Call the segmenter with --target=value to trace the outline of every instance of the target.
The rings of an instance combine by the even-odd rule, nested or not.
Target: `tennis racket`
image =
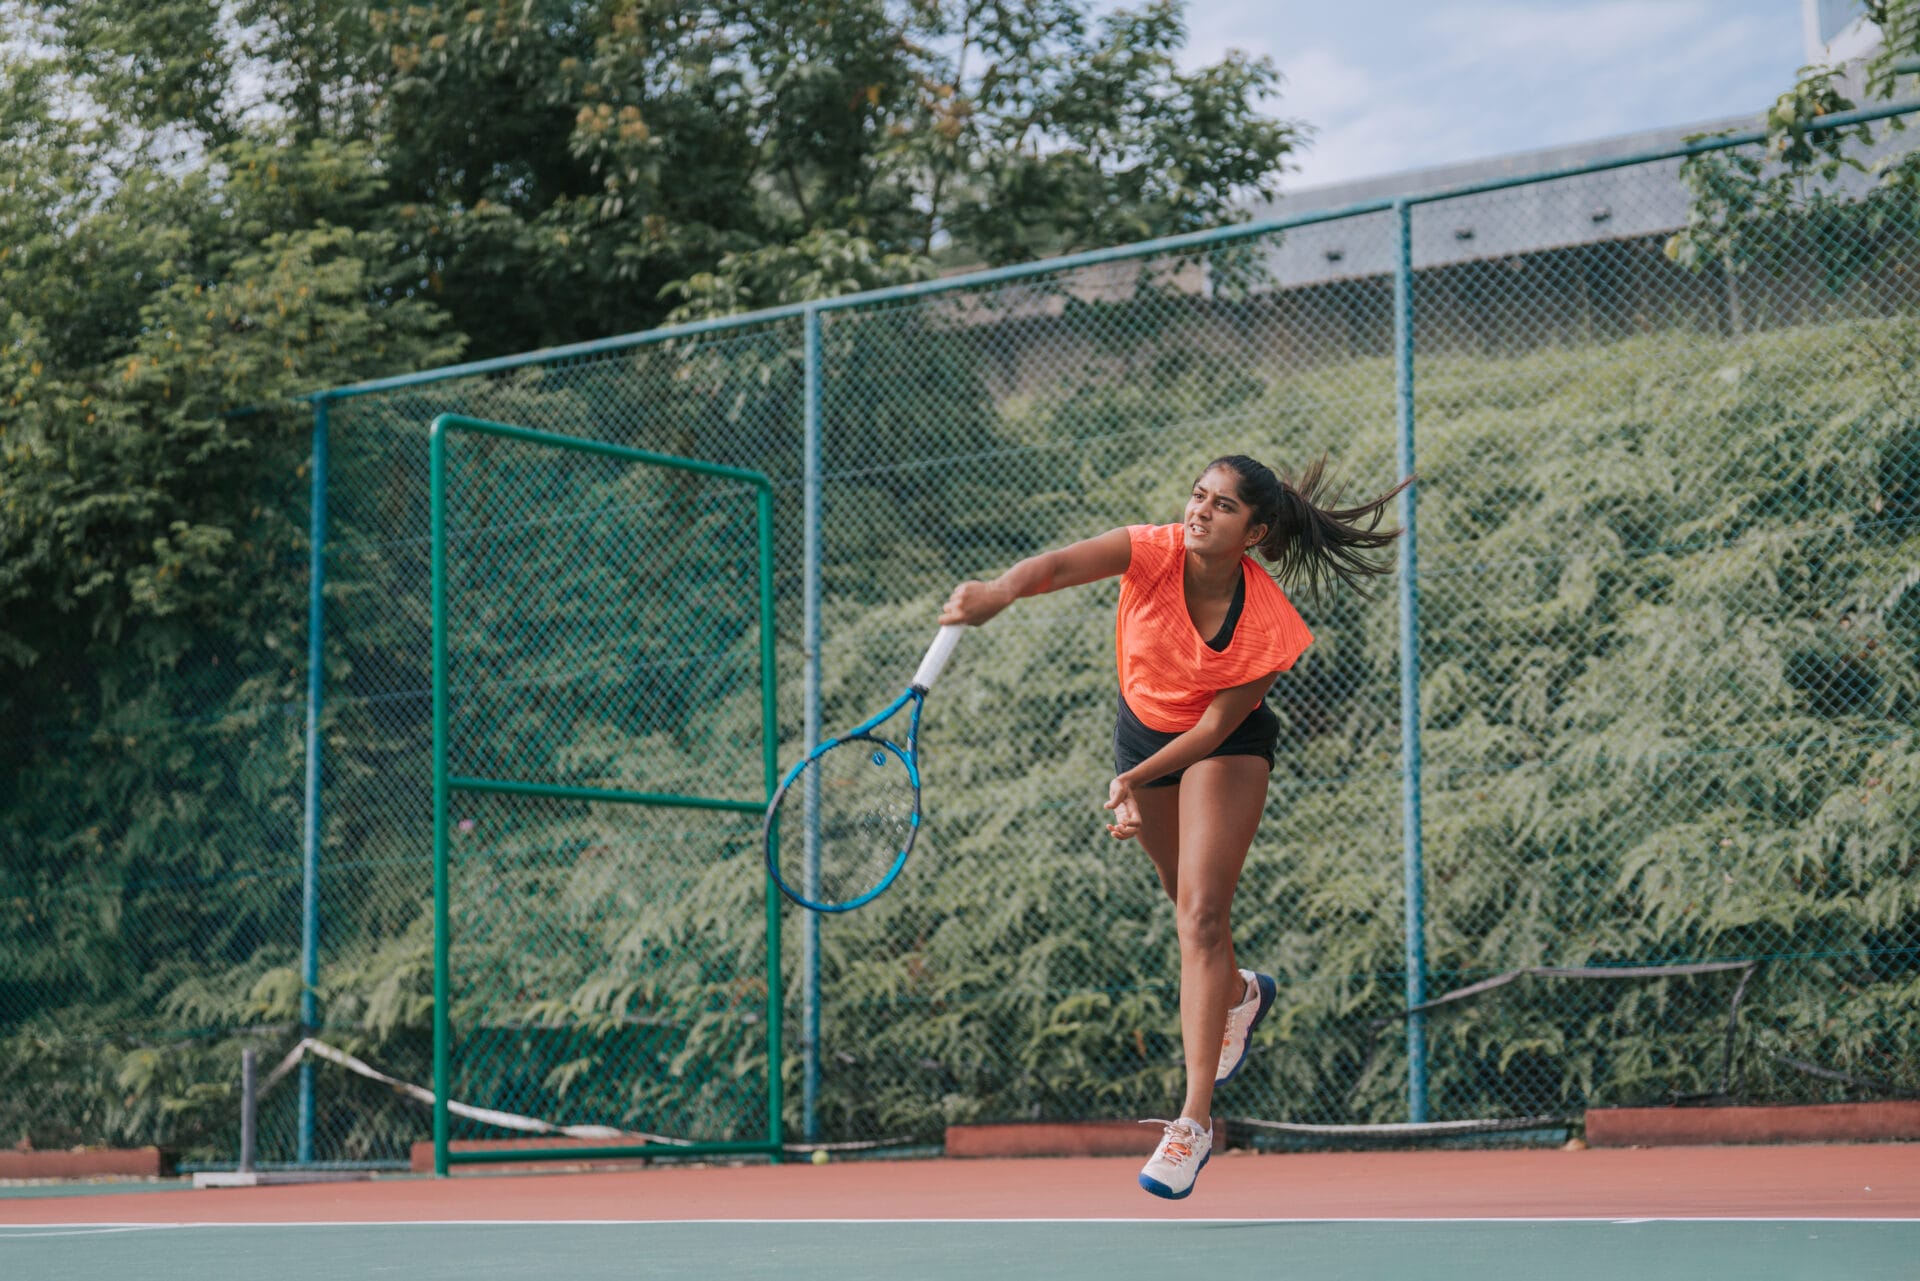
[[[845,912],[865,904],[887,889],[902,871],[921,825],[921,786],[918,733],[924,702],[965,628],[951,624],[940,629],[906,690],[880,712],[843,734],[820,743],[785,775],[768,807],[763,824],[763,842],[768,870],[779,889],[795,903],[818,912]],[[908,708],[904,747],[875,731]],[[809,841],[803,829],[806,800],[810,795],[817,820],[818,841]],[[784,813],[787,839],[775,840]]]

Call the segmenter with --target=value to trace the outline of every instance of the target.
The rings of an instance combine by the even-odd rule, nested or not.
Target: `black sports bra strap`
[[[1245,602],[1246,590],[1244,571],[1236,585],[1235,594],[1220,628],[1212,638],[1206,642],[1209,648],[1217,652],[1223,652],[1231,643]]]

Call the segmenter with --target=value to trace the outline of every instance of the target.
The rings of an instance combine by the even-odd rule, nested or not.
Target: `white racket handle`
[[[947,625],[941,627],[913,678],[911,686],[924,692],[930,690],[945,666],[966,627],[962,625]]]

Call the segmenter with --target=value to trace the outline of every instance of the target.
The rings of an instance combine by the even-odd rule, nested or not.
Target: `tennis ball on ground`
[[[812,1153],[811,1160],[814,1165],[823,1165],[828,1163],[830,1159],[829,1153],[824,1150],[816,1150]]]

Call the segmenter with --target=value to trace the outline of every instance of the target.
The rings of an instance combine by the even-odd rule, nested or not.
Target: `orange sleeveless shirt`
[[[1194,627],[1186,606],[1184,588],[1185,527],[1175,524],[1166,526],[1130,525],[1131,561],[1121,581],[1116,631],[1119,674],[1123,699],[1148,728],[1165,733],[1180,733],[1195,726],[1217,692],[1291,667],[1314,639],[1303,620],[1274,580],[1249,557],[1241,557],[1246,599],[1232,638],[1225,651],[1213,651]]]

